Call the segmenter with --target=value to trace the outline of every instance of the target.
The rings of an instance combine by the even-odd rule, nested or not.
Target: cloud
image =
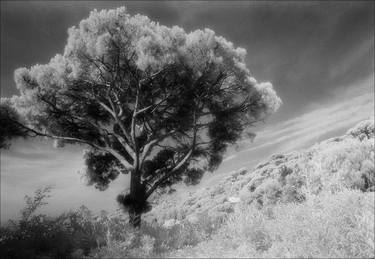
[[[223,162],[225,162],[233,159],[237,156],[235,155],[231,155],[227,156],[224,160],[223,158]]]
[[[366,57],[375,55],[374,54],[374,37],[373,34],[371,38],[371,35],[368,40],[362,42],[356,49],[351,52],[340,62],[338,66],[335,67],[329,71],[329,77],[330,79],[334,79],[338,77],[348,73],[358,64],[363,62],[363,60],[366,60]]]
[[[336,93],[336,97],[331,103],[325,104],[315,104],[310,106],[310,111],[281,123],[267,126],[263,131],[259,132],[257,137],[254,142],[253,147],[240,151],[243,152],[249,152],[260,148],[273,147],[278,146],[278,149],[284,151],[304,147],[325,137],[342,132],[352,126],[357,122],[374,116],[374,88],[373,90],[374,81],[373,74],[364,80],[354,83],[342,93]]]

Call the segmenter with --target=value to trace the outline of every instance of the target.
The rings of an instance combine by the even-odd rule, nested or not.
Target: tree
[[[68,29],[68,40],[63,55],[56,55],[47,65],[36,65],[29,68],[20,68],[15,71],[15,82],[21,94],[8,100],[21,116],[19,120],[11,119],[12,123],[33,134],[57,140],[60,147],[66,144],[82,144],[88,146],[85,156],[89,183],[102,190],[121,173],[130,174],[130,190],[126,194],[118,196],[118,201],[129,213],[130,222],[135,226],[139,226],[142,213],[150,209],[148,199],[155,190],[182,180],[189,184],[197,183],[205,170],[214,170],[220,163],[228,145],[235,143],[247,128],[278,109],[281,103],[270,83],[258,83],[250,75],[245,63],[246,50],[234,47],[232,43],[208,29],[186,33],[182,28],[175,26],[170,28],[151,21],[145,16],[128,14],[124,8],[113,10],[93,11],[87,19],[81,21],[78,27]]]

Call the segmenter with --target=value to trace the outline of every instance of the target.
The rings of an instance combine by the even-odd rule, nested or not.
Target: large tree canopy
[[[23,120],[11,120],[19,127],[30,130],[35,134],[55,138],[61,146],[66,143],[78,143],[89,145],[85,157],[89,182],[102,190],[121,173],[131,173],[130,191],[127,195],[119,196],[118,200],[132,212],[139,214],[148,209],[147,198],[158,188],[183,180],[187,183],[196,183],[205,170],[214,170],[220,163],[227,147],[239,139],[244,130],[278,109],[281,103],[270,83],[258,83],[251,75],[245,63],[246,49],[234,47],[232,43],[217,35],[211,29],[199,30],[188,33],[176,26],[170,28],[149,20],[146,16],[127,14],[125,7],[114,10],[93,11],[88,18],[81,21],[79,26],[68,29],[68,39],[63,55],[56,55],[48,64],[16,69],[15,82],[21,94],[10,99]]]

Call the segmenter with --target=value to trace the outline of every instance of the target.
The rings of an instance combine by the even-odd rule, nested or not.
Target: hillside
[[[182,248],[165,254],[166,257],[244,257],[267,258],[283,257],[300,258],[373,258],[375,254],[374,211],[375,198],[374,141],[374,120],[360,122],[343,136],[329,139],[300,152],[294,152],[287,154],[276,154],[251,169],[244,168],[232,173],[218,184],[190,195],[188,199],[175,203],[177,207],[172,211],[167,206],[173,207],[165,196],[154,212],[165,219],[174,216],[178,220],[166,220],[165,225],[181,224],[180,220],[199,222],[204,221],[216,224],[211,237],[195,246]]]
[[[20,222],[12,221],[8,227],[1,227],[0,238],[0,254],[5,258],[95,258],[176,257],[272,258],[278,257],[301,258],[374,258],[375,244],[374,219],[375,191],[374,144],[374,120],[362,121],[343,136],[326,140],[302,151],[285,154],[276,154],[258,164],[253,168],[243,168],[231,173],[221,179],[184,189],[179,186],[177,192],[171,189],[162,195],[153,197],[153,210],[144,216],[141,228],[136,230],[129,223],[126,214],[111,215],[103,211],[97,216],[84,206],[77,210],[67,212],[56,217],[35,213],[38,208],[45,204],[44,200],[49,197],[49,188],[36,190],[34,197],[27,197]]]
[[[160,223],[173,219],[195,221],[204,214],[215,217],[224,217],[233,212],[237,203],[246,204],[254,203],[261,207],[269,204],[295,202],[299,203],[304,201],[309,194],[317,194],[325,190],[335,191],[343,188],[356,189],[366,192],[375,191],[374,150],[374,120],[368,120],[360,123],[351,129],[343,136],[329,139],[302,151],[283,154],[275,154],[253,168],[242,168],[229,174],[216,184],[202,188],[195,188],[194,192],[190,191],[184,196],[175,192],[171,194],[158,197],[155,197],[153,211],[144,217],[148,220],[156,219]]]

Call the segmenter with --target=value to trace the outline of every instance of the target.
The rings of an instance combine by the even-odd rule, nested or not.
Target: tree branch
[[[133,165],[130,164],[122,155],[112,148],[108,147],[107,146],[104,150],[110,153],[116,158],[126,167],[130,169],[133,169],[134,168]]]
[[[136,120],[137,112],[139,104],[139,100],[140,82],[137,87],[135,104],[134,107],[131,123],[131,131],[130,136],[132,140],[134,148],[135,156],[135,161],[134,166],[135,170],[138,170],[139,166],[139,153],[136,136],[135,129],[136,124]]]
[[[196,114],[194,111],[194,121],[193,134],[193,138],[190,149],[185,155],[178,163],[175,167],[168,172],[162,177],[154,183],[150,189],[146,192],[146,198],[148,198],[159,186],[171,176],[178,170],[189,160],[193,153],[194,149],[196,145],[197,134],[196,121]]]
[[[51,134],[41,132],[31,128],[15,120],[11,119],[10,120],[18,125],[22,128],[29,132],[33,133],[37,136],[41,136],[50,138],[55,139],[59,139],[69,141],[73,141],[91,146],[94,148],[105,151],[110,153],[120,161],[124,166],[128,168],[132,168],[132,166],[127,160],[114,150],[112,148],[108,147],[104,147],[87,140],[71,137],[58,136]]]
[[[140,164],[142,165],[145,160],[152,150],[152,148],[160,142],[164,140],[166,138],[172,135],[177,130],[173,130],[169,132],[165,134],[164,134],[161,136],[153,139],[148,143],[144,146],[140,159]]]
[[[146,193],[146,198],[148,198],[159,186],[161,184],[165,181],[171,176],[186,163],[186,162],[191,156],[193,152],[193,148],[192,147],[180,162],[172,169],[168,172],[162,177],[152,185],[152,186]]]

